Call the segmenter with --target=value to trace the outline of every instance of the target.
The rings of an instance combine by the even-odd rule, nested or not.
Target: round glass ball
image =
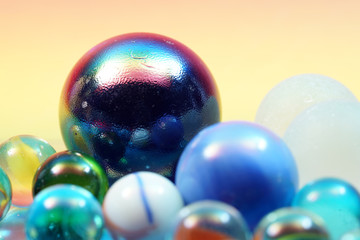
[[[148,33],[133,33],[114,37],[95,46],[78,61],[70,73],[64,85],[60,103],[60,122],[63,138],[67,148],[73,151],[84,153],[93,157],[104,167],[111,184],[124,175],[138,171],[150,171],[158,173],[173,181],[178,159],[186,144],[203,128],[219,121],[220,117],[219,95],[213,78],[203,61],[191,50],[176,40],[160,35]]]

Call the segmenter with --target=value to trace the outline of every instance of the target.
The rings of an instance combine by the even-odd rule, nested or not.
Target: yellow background
[[[151,32],[166,35],[183,43],[192,49],[203,59],[216,79],[222,101],[222,120],[254,120],[256,111],[262,99],[271,88],[279,82],[291,76],[302,73],[317,73],[333,77],[351,89],[358,98],[360,97],[360,70],[359,66],[360,48],[360,0],[305,0],[301,1],[285,0],[255,0],[251,1],[239,0],[185,0],[181,1],[161,0],[98,1],[84,0],[72,0],[54,1],[44,0],[20,1],[0,0],[0,142],[19,134],[32,134],[47,140],[59,151],[64,149],[58,123],[58,104],[62,86],[70,70],[80,57],[93,46],[110,37],[129,32]]]

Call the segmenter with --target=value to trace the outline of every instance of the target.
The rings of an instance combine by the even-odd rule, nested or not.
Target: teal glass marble
[[[62,184],[49,187],[37,194],[32,205],[31,205],[26,223],[26,235],[28,240],[47,240],[51,239],[68,240],[97,240],[101,239],[104,227],[104,220],[100,204],[97,200],[90,192],[83,188],[75,185],[67,184]]]
[[[91,157],[74,152],[68,151],[64,151],[52,155],[40,166],[35,175],[33,182],[33,197],[42,190],[50,186],[58,184],[73,184],[84,188],[89,191],[102,203],[109,186],[108,179],[104,170],[96,160]]]
[[[112,236],[111,235],[110,231],[106,228],[104,228],[101,238],[101,240],[114,240]],[[116,239],[119,240],[121,239]]]
[[[324,178],[311,182],[306,185],[296,194],[292,204],[294,206],[304,208],[317,214],[323,219],[328,229],[332,239],[338,240],[341,236],[347,232],[360,227],[359,219],[360,217],[360,196],[357,190],[349,183],[343,180],[335,178]]]
[[[16,206],[22,206],[20,207],[29,206],[33,200],[32,193],[32,181],[38,167],[50,156],[55,153],[55,149],[45,141],[37,137],[25,135],[19,135],[11,138],[4,142],[0,146],[0,166],[6,173],[10,180],[12,187],[12,204]]]
[[[340,240],[360,240],[360,228],[353,230],[344,234],[341,238]]]
[[[173,225],[171,232],[168,236],[167,240],[181,240],[202,239],[221,240],[219,239],[236,240],[251,240],[251,235],[248,226],[240,213],[233,206],[217,201],[204,200],[206,201],[199,201],[182,208],[178,215],[177,219]]]
[[[299,208],[281,208],[270,213],[263,218],[258,225],[254,233],[254,240],[278,240],[282,239],[291,240],[326,240],[330,239],[328,231],[326,228],[325,224],[321,218],[315,214],[309,211]]]
[[[3,240],[21,240],[26,239],[25,232],[25,224],[27,217],[28,212],[28,208],[17,208],[13,207],[2,221],[0,221],[0,239]]]
[[[4,171],[0,167],[0,221],[5,217],[11,205],[12,191],[10,181],[8,177]]]

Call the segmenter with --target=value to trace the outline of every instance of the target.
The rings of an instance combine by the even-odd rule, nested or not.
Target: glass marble
[[[183,201],[179,192],[171,181],[159,174],[151,172],[136,172],[121,178],[110,187],[105,197],[103,204],[103,210],[107,225],[110,231],[116,236],[120,236],[129,239],[163,239],[172,220],[183,206]]]
[[[307,109],[297,116],[289,126],[283,138],[285,142],[289,147],[293,154],[297,162],[300,176],[300,188],[309,182],[326,177],[334,177],[346,180],[360,190],[359,172],[360,166],[360,148],[357,146],[360,141],[360,102],[330,101],[328,102],[318,103]]]
[[[213,201],[199,201],[182,208],[178,215],[172,228],[172,232],[167,239],[170,240],[193,240],[198,239],[217,240],[221,240],[225,239],[230,240],[251,240],[251,235],[247,225],[240,213],[236,209],[229,205],[221,202]]]
[[[357,228],[357,229],[350,231],[346,233],[342,236],[340,240],[360,240],[360,228]]]
[[[56,184],[73,184],[84,188],[88,190],[102,203],[103,199],[108,188],[108,180],[105,172],[96,160],[91,157],[74,152],[68,151],[64,151],[52,155],[40,166],[35,175],[33,182],[33,196],[37,195],[43,189]]]
[[[97,240],[101,239],[104,227],[104,221],[101,206],[96,198],[88,191],[84,188],[69,184],[61,184],[49,187],[40,192],[36,196],[33,203],[30,207],[26,223],[26,235],[29,240],[47,240],[51,239],[68,240],[90,240]]]
[[[1,221],[0,222],[0,239],[3,240],[21,240],[26,239],[25,232],[25,224],[28,214],[28,208],[16,208],[16,207],[11,209],[5,218]]]
[[[337,101],[358,102],[358,100],[354,94],[345,86],[340,82],[330,77],[318,74],[299,74],[282,81],[271,89],[266,95],[262,101],[257,111],[255,121],[271,130],[279,136],[283,137],[287,129],[293,120],[301,113],[305,110],[316,104],[324,102],[336,100]]]
[[[270,213],[263,218],[257,227],[255,231],[253,240],[276,240],[280,239],[295,240],[329,240],[330,238],[328,231],[326,228],[325,224],[321,218],[315,214],[309,211],[299,208],[281,208]]]
[[[19,135],[21,136],[16,136],[9,139],[0,145],[0,166],[5,172],[9,178],[12,186],[12,204],[16,206],[27,206],[31,204],[33,200],[32,195],[32,181],[37,169],[40,165],[43,162],[55,152],[54,148],[45,141],[37,137],[25,135]]]
[[[175,168],[180,155],[189,140],[202,129],[220,120],[220,97],[214,79],[202,60],[191,50],[179,42],[164,36],[148,33],[132,33],[114,37],[95,46],[78,61],[70,73],[64,85],[61,97],[59,114],[62,134],[65,143],[68,149],[90,155],[100,162],[106,171],[111,184],[124,175],[139,171],[154,171],[174,181]]]
[[[323,178],[309,183],[302,188],[296,195],[293,200],[293,206],[300,207],[313,212],[322,217],[332,238],[330,239],[338,240],[341,236],[347,232],[360,227],[359,216],[360,218],[360,196],[357,190],[349,183],[343,180],[335,178]]]
[[[182,154],[177,167],[175,183],[187,204],[202,200],[213,200],[225,202],[233,206],[241,212],[252,231],[262,217],[273,210],[282,207],[289,206],[296,192],[298,183],[298,174],[295,162],[289,149],[281,139],[271,132],[257,124],[240,121],[234,121],[215,124],[201,131],[187,146]]]
[[[11,205],[12,193],[11,184],[9,179],[5,172],[3,171],[1,167],[0,168],[0,221],[5,217]]]

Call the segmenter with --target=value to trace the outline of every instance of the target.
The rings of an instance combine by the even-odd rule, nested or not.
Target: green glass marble
[[[64,151],[55,154],[48,158],[41,166],[36,173],[33,182],[33,195],[35,196],[43,189],[56,184],[73,184],[84,188],[91,192],[96,197],[100,203],[102,203],[109,186],[107,177],[102,167],[91,157],[74,152],[68,151]]]
[[[263,218],[257,227],[254,233],[254,240],[323,240],[329,240],[330,237],[324,223],[321,218],[313,213],[303,209],[297,208],[281,208],[270,213]]]
[[[103,230],[105,225],[103,216],[101,206],[95,197],[90,192],[83,188],[72,184],[58,184],[60,185],[51,186],[45,189],[35,196],[34,201],[29,210],[25,226],[26,240],[100,240],[102,236]]]
[[[5,172],[9,178],[12,186],[12,204],[16,206],[28,206],[33,202],[32,193],[32,181],[39,166],[49,157],[56,152],[54,148],[45,141],[34,136],[24,135],[19,135],[11,138],[4,142],[0,146],[0,166]]]
[[[9,209],[11,204],[12,192],[10,181],[8,177],[1,167],[0,170],[0,221],[5,217]]]

